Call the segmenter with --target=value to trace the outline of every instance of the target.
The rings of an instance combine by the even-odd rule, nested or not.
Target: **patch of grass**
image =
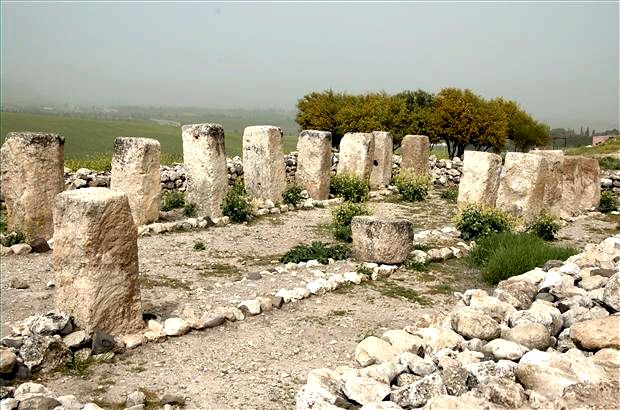
[[[341,317],[345,316],[349,314],[349,311],[347,310],[334,310],[330,312],[329,311],[328,316],[335,317]]]
[[[430,293],[437,294],[449,294],[453,293],[453,291],[452,287],[448,284],[440,284],[434,286],[430,288]]]
[[[505,232],[489,235],[479,240],[477,244],[467,257],[467,262],[471,265],[481,269],[481,276],[484,281],[491,284],[495,284],[510,277],[524,273],[538,266],[542,266],[546,261],[554,259],[563,260],[579,252],[573,248],[552,246],[537,236],[527,233],[515,233]]]
[[[425,306],[429,306],[433,304],[432,300],[419,294],[416,290],[402,286],[390,281],[374,281],[370,283],[383,295],[389,297],[403,299]]]
[[[200,241],[196,241],[193,246],[193,249],[196,251],[202,251],[206,249],[204,242]]]
[[[131,367],[128,370],[132,373],[141,373],[147,370],[146,368],[140,365],[135,366]]]
[[[351,222],[354,216],[370,215],[370,210],[363,204],[350,202],[346,202],[335,208],[331,209],[332,219],[331,229],[336,239],[343,241],[351,241]]]
[[[340,174],[331,178],[330,183],[330,191],[334,196],[343,198],[345,201],[354,202],[363,202],[367,200],[369,191],[369,186],[368,181],[354,174]]]
[[[601,194],[599,205],[600,212],[605,213],[611,212],[617,210],[619,206],[619,202],[617,197],[612,191],[608,190],[604,190]]]
[[[371,277],[373,273],[373,269],[372,269],[368,267],[363,264],[359,264],[356,268],[356,273],[365,275],[369,278]]]
[[[75,375],[79,375],[81,376],[87,374],[89,370],[90,365],[94,363],[94,361],[91,357],[85,360],[81,360],[74,356],[71,361],[64,367],[59,370],[63,374]]]
[[[417,174],[409,172],[402,172],[394,178],[394,183],[398,189],[398,192],[401,198],[405,201],[412,202],[424,201],[428,195],[430,183],[430,177],[425,174]]]
[[[305,262],[309,260],[316,260],[323,264],[328,264],[328,259],[341,260],[348,258],[350,254],[350,249],[348,245],[342,244],[329,245],[319,241],[313,241],[310,245],[302,244],[296,246],[291,249],[278,260],[283,263],[294,263]]]
[[[152,275],[154,276],[141,276],[140,280],[140,284],[141,288],[147,289],[151,289],[157,287],[164,287],[176,289],[180,289],[188,291],[191,290],[191,286],[185,282],[179,279],[162,276]]]
[[[569,155],[576,155],[599,154],[608,154],[620,152],[620,136],[610,137],[606,142],[595,146],[586,147],[588,146],[577,147],[566,149],[565,153]]]
[[[200,275],[206,278],[211,277],[224,277],[238,275],[242,272],[235,266],[230,264],[222,263],[210,263],[201,268]]]
[[[358,343],[369,337],[373,336],[377,337],[377,329],[369,329],[365,331],[358,336],[357,341]]]
[[[441,198],[453,203],[456,203],[458,198],[458,186],[450,186],[441,191],[440,196]]]
[[[183,192],[171,191],[166,193],[162,196],[162,200],[161,211],[169,211],[173,209],[181,208],[185,206],[185,198]]]
[[[608,156],[610,157],[603,157],[598,159],[599,164],[600,168],[608,170],[620,170],[620,158],[614,157]]]
[[[300,185],[293,183],[294,184],[289,184],[283,193],[283,200],[284,204],[291,205],[296,205],[300,203],[302,199],[301,194],[304,189]]]
[[[318,316],[308,315],[309,316],[305,316],[300,319],[301,321],[318,325],[324,326],[328,324],[328,320],[326,317],[322,317]]]
[[[505,212],[498,209],[472,204],[464,208],[455,218],[456,228],[461,231],[461,237],[466,240],[476,239],[493,233],[502,232],[507,232],[512,230],[515,223],[512,217]]]
[[[197,209],[196,204],[190,203],[185,205],[183,209],[183,215],[189,218],[193,218],[196,217],[197,213]]]
[[[412,246],[412,250],[420,250],[425,252],[433,248],[429,244],[423,243],[416,243]]]
[[[418,261],[414,260],[410,258],[406,260],[405,261],[403,265],[407,270],[412,271],[416,271],[421,272],[426,271],[428,270],[427,266],[428,264]]]

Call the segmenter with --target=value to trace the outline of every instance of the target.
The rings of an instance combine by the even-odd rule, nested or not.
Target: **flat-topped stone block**
[[[352,252],[355,258],[361,261],[391,264],[398,264],[404,262],[410,253],[414,237],[413,230],[413,226],[411,222],[403,219],[389,218],[381,218],[370,216],[357,216],[352,219],[351,227],[352,231]]]

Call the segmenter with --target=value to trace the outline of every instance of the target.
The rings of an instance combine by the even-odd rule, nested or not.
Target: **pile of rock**
[[[160,166],[160,176],[161,187],[162,191],[174,191],[185,192],[186,188],[186,175],[184,165],[177,163],[169,166],[165,165]]]
[[[85,168],[81,168],[74,172],[70,169],[65,167],[64,171],[65,189],[75,189],[91,187],[110,187],[110,171],[96,171]]]
[[[423,326],[386,331],[381,338],[371,337],[365,339],[355,348],[355,358],[361,368],[342,367],[312,370],[297,397],[297,409],[334,409],[361,406],[365,410],[415,408],[436,409],[455,408],[572,408],[576,406],[612,407],[616,405],[614,397],[604,391],[617,391],[620,370],[620,234],[595,245],[590,245],[581,253],[569,258],[566,262],[552,261],[546,265],[499,283],[491,296],[485,290],[473,289],[457,295],[460,300],[449,316],[441,320],[430,321]]]
[[[602,179],[601,177],[601,187],[604,189],[610,189],[615,192],[620,193],[620,170],[605,170],[601,172]]]

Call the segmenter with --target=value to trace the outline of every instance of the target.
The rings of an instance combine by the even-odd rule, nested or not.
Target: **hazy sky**
[[[309,92],[329,88],[341,91],[358,92],[384,90],[388,92],[420,88],[434,92],[446,86],[469,88],[486,97],[502,96],[516,100],[536,117],[556,126],[590,125],[598,129],[618,126],[619,98],[619,8],[617,2],[585,3],[350,3],[36,3],[2,2],[2,77],[7,83],[25,85],[40,95],[63,103],[185,105],[223,108],[275,108],[294,109],[297,99]]]

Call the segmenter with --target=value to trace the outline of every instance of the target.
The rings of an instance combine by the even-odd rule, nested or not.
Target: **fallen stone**
[[[344,384],[342,390],[346,397],[362,405],[381,401],[390,394],[391,389],[389,385],[384,383],[379,382],[371,378],[359,376],[354,376],[344,378]]]
[[[37,397],[33,397],[20,401],[18,406],[18,410],[52,410],[61,405],[59,401],[51,397],[39,396]]]
[[[424,406],[430,398],[448,393],[447,392],[440,376],[436,373],[426,376],[422,379],[404,387],[393,390],[390,395],[390,400],[400,406],[405,408],[418,407]]]
[[[10,349],[6,348],[0,348],[0,373],[5,375],[12,373],[14,367],[17,361],[17,357]]]
[[[543,324],[539,323],[522,323],[510,329],[503,336],[504,339],[514,342],[531,350],[535,349],[543,351],[552,345],[552,341],[549,332]]]
[[[391,330],[384,332],[381,338],[386,341],[390,343],[398,352],[411,352],[417,354],[421,352],[423,347],[423,340],[418,336],[414,336],[407,332],[403,330]]]
[[[48,243],[45,239],[41,238],[37,238],[30,242],[31,251],[35,253],[44,253],[50,251],[51,249]]]
[[[615,310],[616,312],[620,312],[620,273],[616,273],[610,277],[605,287],[603,298],[603,302],[608,306]]]
[[[492,340],[500,336],[500,327],[498,323],[489,316],[476,309],[468,307],[464,307],[451,313],[451,320],[452,328],[459,334],[467,338],[478,338],[484,340]]]
[[[597,350],[605,348],[611,348],[620,349],[620,316],[614,315],[598,319],[585,321],[574,324],[570,329],[570,337],[577,347],[586,350]]]
[[[52,371],[64,366],[71,361],[71,352],[60,340],[50,336],[34,336],[26,339],[19,351],[19,354],[24,361],[24,365],[33,373],[38,372],[44,373]]]
[[[96,330],[93,335],[92,342],[92,353],[95,355],[105,353],[114,350],[116,343],[114,337],[101,330]]]
[[[257,315],[261,313],[261,305],[259,301],[254,299],[255,300],[250,300],[242,301],[238,306],[238,308],[245,314],[243,315],[253,316]]]
[[[17,244],[10,246],[10,248],[13,254],[18,255],[24,255],[30,253],[32,249],[30,245],[23,243],[19,243],[21,244]]]
[[[389,361],[395,361],[398,357],[398,352],[392,345],[385,341],[373,336],[371,336],[366,338],[355,347],[355,360],[362,366],[368,366],[377,363],[383,363]]]
[[[504,378],[496,378],[487,383],[479,386],[475,389],[474,394],[478,395],[492,403],[509,408],[519,409],[524,407],[527,402],[527,397],[523,388],[521,385],[512,380]]]
[[[413,227],[411,222],[401,219],[385,219],[369,216],[358,216],[353,218],[351,223],[352,237],[352,253],[356,259],[366,262],[371,262],[393,264],[398,264],[403,262],[409,256],[413,239]]]
[[[404,365],[414,374],[420,376],[425,376],[431,374],[437,370],[437,365],[433,361],[426,359],[422,358],[416,354],[409,352],[404,352],[399,355],[399,362]]]
[[[190,327],[188,322],[184,319],[175,317],[176,318],[169,318],[165,320],[163,330],[166,336],[182,336],[190,331]]]
[[[492,356],[495,360],[499,360],[503,359],[516,361],[520,359],[529,349],[512,341],[501,339],[495,339],[486,344],[483,349],[484,352]]]
[[[72,349],[76,349],[89,343],[91,339],[87,332],[83,331],[84,330],[80,330],[69,334],[63,338],[63,343],[68,347]]]

